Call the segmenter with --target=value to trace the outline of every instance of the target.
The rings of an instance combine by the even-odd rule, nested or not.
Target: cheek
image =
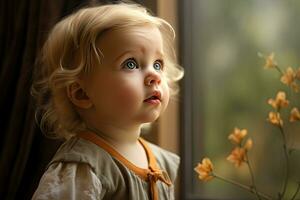
[[[143,101],[143,95],[142,90],[137,83],[138,82],[124,82],[117,85],[115,85],[111,88],[115,88],[112,90],[114,97],[112,98],[122,106],[129,107],[136,106],[139,102]]]
[[[116,101],[121,102],[120,104],[124,105],[125,106],[129,106],[133,104],[136,104],[137,100],[141,97],[140,96],[137,92],[138,91],[133,91],[132,89],[127,87],[123,87],[122,89],[121,87],[119,91],[116,91],[115,96]]]

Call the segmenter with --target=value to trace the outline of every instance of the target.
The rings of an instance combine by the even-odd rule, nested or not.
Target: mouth
[[[144,102],[146,102],[152,104],[157,104],[161,102],[161,93],[158,91],[154,91],[151,96],[144,100]]]

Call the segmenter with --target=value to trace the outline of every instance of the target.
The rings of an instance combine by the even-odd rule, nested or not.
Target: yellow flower
[[[273,112],[270,112],[269,114],[268,121],[274,125],[278,126],[282,126],[283,124],[283,122],[280,116],[280,113],[276,112],[277,113]]]
[[[291,111],[290,120],[290,122],[293,122],[298,120],[299,122],[300,120],[300,113],[298,109],[299,108],[294,107]]]
[[[281,78],[281,80],[284,84],[289,85],[291,85],[294,80],[296,75],[293,69],[294,68],[288,67],[286,70],[286,71]]]
[[[289,101],[287,99],[286,101],[286,96],[285,92],[281,91],[279,91],[276,96],[276,97],[275,101],[274,99],[270,99],[268,100],[268,104],[270,104],[273,108],[278,109],[282,108],[283,107],[287,107],[289,105]]]
[[[274,53],[271,53],[270,55],[265,58],[266,63],[265,64],[264,68],[267,69],[269,69],[277,67],[277,64],[275,60],[274,59]]]
[[[233,143],[239,145],[241,144],[241,142],[243,139],[247,134],[247,130],[245,129],[239,130],[241,129],[235,128],[233,132],[228,136],[228,139]]]
[[[280,80],[281,80],[281,82],[291,87],[292,87],[292,89],[296,92],[300,91],[299,90],[299,86],[295,83],[295,80],[298,75],[294,71],[292,67],[288,67],[286,71],[282,76]]]
[[[253,143],[252,139],[247,139],[246,144],[245,142],[244,148],[247,152],[248,151],[252,148],[253,144]]]
[[[198,163],[198,164],[194,169],[198,174],[200,176],[198,176],[200,180],[204,181],[208,181],[212,179],[213,177],[212,173],[213,169],[213,165],[209,158],[204,158],[202,161],[202,163]]]
[[[242,164],[242,163],[246,161],[246,149],[244,148],[239,147],[235,147],[232,151],[230,155],[227,158],[227,160],[233,163],[236,167],[240,167]]]

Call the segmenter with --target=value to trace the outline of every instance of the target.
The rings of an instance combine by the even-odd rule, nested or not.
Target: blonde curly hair
[[[171,94],[176,94],[179,88],[177,83],[183,76],[183,70],[177,63],[173,42],[175,35],[174,31],[171,25],[163,19],[153,16],[142,5],[121,3],[119,4],[105,5],[86,8],[81,9],[57,23],[51,31],[43,47],[35,69],[34,80],[32,87],[32,94],[35,99],[37,104],[36,115],[36,119],[39,123],[41,129],[47,136],[57,138],[69,138],[80,131],[85,130],[86,126],[75,109],[67,96],[66,87],[75,82],[82,73],[92,73],[93,63],[95,60],[100,62],[101,58],[101,53],[96,44],[97,39],[106,31],[115,29],[142,26],[146,24],[153,25],[159,29],[162,35],[163,39],[164,52],[166,52],[165,65],[166,63],[166,74]]]

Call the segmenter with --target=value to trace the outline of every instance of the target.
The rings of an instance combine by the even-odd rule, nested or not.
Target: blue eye
[[[135,60],[131,58],[131,59],[126,60],[124,64],[124,67],[128,69],[133,69],[138,68],[138,66]]]
[[[153,64],[154,69],[160,71],[158,70],[162,70],[163,66],[162,67],[162,62],[160,61],[155,61],[154,66]]]

